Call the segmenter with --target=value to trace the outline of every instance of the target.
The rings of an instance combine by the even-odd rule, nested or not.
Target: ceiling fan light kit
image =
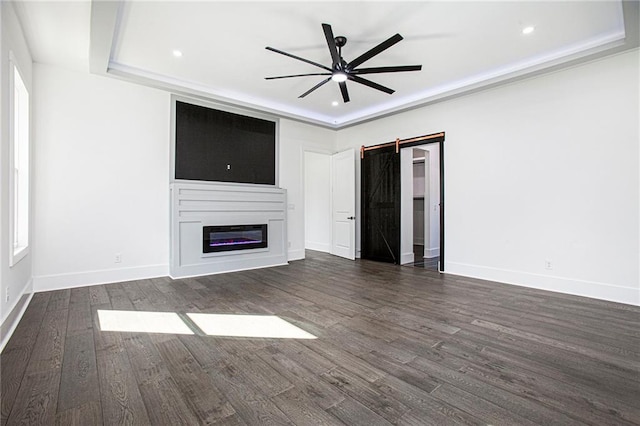
[[[403,39],[400,34],[396,34],[361,55],[348,63],[342,58],[342,48],[347,43],[347,38],[343,36],[334,37],[330,24],[322,24],[323,30],[332,59],[331,67],[267,46],[266,49],[321,68],[327,72],[289,75],[270,77],[266,77],[267,80],[310,76],[329,76],[298,97],[303,98],[328,82],[332,80],[338,83],[345,103],[350,101],[346,83],[349,80],[389,94],[394,94],[394,90],[359,76],[365,74],[385,73],[415,71],[421,71],[422,65],[388,66],[384,67],[356,68],[363,63],[399,42]]]

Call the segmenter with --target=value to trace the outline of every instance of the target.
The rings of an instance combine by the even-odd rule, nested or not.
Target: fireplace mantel
[[[174,278],[205,275],[274,266],[287,264],[286,209],[286,190],[269,186],[214,183],[172,183],[170,187],[171,191],[171,244],[170,275]],[[203,227],[267,224],[268,230],[268,247],[233,251],[205,252],[203,248]]]

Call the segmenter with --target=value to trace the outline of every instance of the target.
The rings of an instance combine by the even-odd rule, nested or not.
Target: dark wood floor
[[[183,280],[155,279],[36,294],[1,357],[2,424],[140,424],[171,425],[186,424],[263,425],[274,424],[421,425],[470,424],[513,425],[627,425],[640,423],[640,309],[636,307],[445,275],[427,270],[365,261],[349,261],[310,251],[307,260],[292,262],[289,266]],[[274,314],[319,337],[315,340],[226,338],[205,336],[100,331],[96,311],[100,309],[201,313]]]

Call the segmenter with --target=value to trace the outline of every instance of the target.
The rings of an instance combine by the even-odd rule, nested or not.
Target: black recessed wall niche
[[[176,100],[175,115],[175,179],[184,180],[210,181],[276,185],[276,122],[237,114],[182,102]]]

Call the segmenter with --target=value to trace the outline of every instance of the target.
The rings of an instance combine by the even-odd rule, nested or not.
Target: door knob
[[[346,219],[350,220],[355,220],[355,217],[353,216],[351,216]]]

